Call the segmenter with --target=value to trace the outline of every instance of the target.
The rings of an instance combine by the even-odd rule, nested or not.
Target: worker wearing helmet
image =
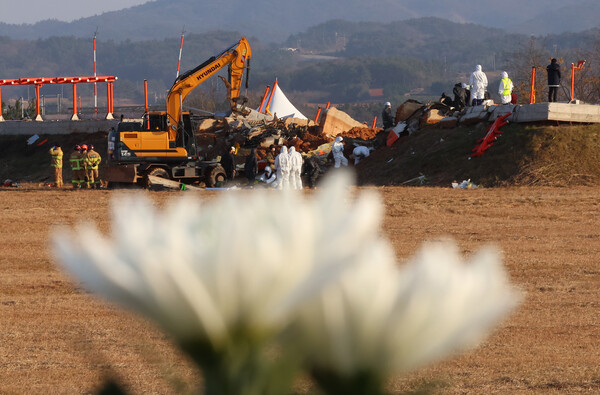
[[[277,178],[277,183],[275,187],[278,189],[288,189],[289,187],[291,165],[287,147],[282,145],[279,155],[275,158],[275,167]]]
[[[334,161],[334,167],[339,169],[340,165],[348,166],[348,162],[347,158],[343,155],[344,150],[343,139],[341,136],[337,136],[332,146],[332,150]]]
[[[82,149],[80,145],[76,145],[69,159],[72,173],[72,183],[73,189],[81,189],[82,185],[85,181],[85,177],[84,160],[82,153],[81,154]]]
[[[382,119],[384,131],[386,129],[392,128],[394,125],[394,118],[392,114],[391,107],[391,103],[389,102],[385,102],[383,111],[382,112]]]
[[[499,87],[499,96],[500,94],[502,104],[510,104],[512,97],[513,84],[508,75],[506,71],[502,71],[502,78]]]
[[[353,150],[354,161],[354,165],[357,165],[363,159],[369,156],[370,154],[370,150],[367,146],[356,146]]]
[[[486,74],[482,70],[482,65],[477,65],[475,71],[471,74],[469,83],[471,86],[471,92],[472,106],[480,105],[483,103],[485,94],[488,84],[488,80]]]
[[[304,161],[300,152],[296,151],[295,146],[290,146],[288,153],[290,161],[290,183],[291,189],[298,190],[303,189],[302,181],[301,177],[302,167]]]
[[[258,178],[258,180],[265,183],[270,186],[274,186],[273,184],[276,180],[276,176],[271,167],[270,166],[266,166],[265,168],[265,172]]]
[[[100,186],[99,172],[98,168],[101,161],[101,157],[94,149],[93,145],[89,145],[86,153],[84,157],[84,163],[87,177],[87,181],[86,188],[99,188]]]
[[[63,186],[62,172],[63,162],[63,152],[59,144],[57,144],[50,149],[49,152],[51,156],[51,165],[54,169],[53,174],[54,172],[54,186],[60,188]]]

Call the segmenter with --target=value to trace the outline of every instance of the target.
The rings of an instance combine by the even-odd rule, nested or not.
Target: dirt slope
[[[426,175],[426,184],[448,186],[454,180],[471,179],[474,183],[486,186],[527,185],[563,186],[576,185],[600,185],[600,125],[560,126],[510,124],[502,128],[503,133],[492,146],[480,157],[468,159],[478,140],[485,136],[487,124],[480,124],[475,126],[452,129],[423,129],[410,136],[402,137],[391,146],[378,149],[372,155],[357,166],[359,182],[364,185],[399,185],[406,181],[422,175]]]

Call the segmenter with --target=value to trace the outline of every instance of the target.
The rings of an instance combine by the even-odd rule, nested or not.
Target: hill
[[[0,24],[0,35],[23,39],[34,39],[56,36],[92,37],[97,26],[101,39],[124,40],[152,40],[179,36],[183,27],[190,33],[203,33],[213,30],[238,30],[267,42],[278,42],[291,34],[300,32],[314,25],[333,19],[342,19],[350,21],[368,21],[382,23],[430,16],[442,18],[461,23],[473,23],[500,28],[516,25],[526,26],[522,33],[531,34],[548,33],[533,29],[540,24],[525,25],[526,21],[540,19],[555,25],[557,19],[551,19],[564,4],[563,0],[507,0],[500,2],[489,0],[405,0],[401,1],[385,0],[330,0],[326,2],[315,0],[295,1],[291,0],[274,2],[266,0],[256,0],[250,3],[243,0],[232,0],[225,2],[186,0],[155,0],[138,6],[81,19],[68,23],[55,20],[46,20],[32,25],[26,24],[18,25]],[[589,21],[597,20],[599,15],[597,8],[585,7],[590,1],[575,1],[569,13],[559,11],[560,28],[565,31],[580,31],[590,27],[580,23],[582,19]]]
[[[406,93],[418,88],[427,95],[426,100],[447,91],[458,81],[464,82],[476,63],[482,64],[485,71],[506,70],[513,76],[517,67],[509,63],[516,60],[515,51],[522,50],[530,39],[525,35],[506,34],[501,30],[470,24],[460,24],[437,18],[422,18],[398,22],[382,23],[333,20],[317,25],[278,44],[266,44],[258,38],[247,35],[253,49],[252,70],[250,84],[252,105],[258,105],[265,87],[276,78],[296,103],[323,103],[328,101],[339,103],[403,101]],[[143,104],[143,78],[149,81],[150,105],[164,105],[164,96],[174,80],[179,49],[179,36],[158,40],[136,41],[108,41],[100,38],[97,44],[98,75],[116,75],[119,80],[115,87],[116,104],[120,105],[126,99],[131,103]],[[45,77],[92,74],[93,66],[91,39],[70,36],[28,40],[0,37],[0,78]],[[237,41],[243,33],[232,31],[213,31],[201,34],[186,33],[181,70],[189,70]],[[584,32],[549,35],[538,40],[547,58],[557,53],[567,63],[581,58],[575,52],[593,49],[598,36],[597,29]],[[35,94],[31,88],[15,86],[3,90],[3,99],[30,98]],[[64,86],[45,85],[41,92],[46,97],[64,96]],[[89,105],[93,87],[82,85],[77,90],[84,99],[82,106]],[[200,88],[219,91],[220,81],[213,78],[217,83],[208,82]],[[371,97],[369,89],[383,89],[383,97]],[[301,48],[294,52],[285,50],[298,44]],[[528,73],[528,61],[520,69]]]
[[[513,24],[508,30],[519,33],[528,34],[534,33],[539,35],[552,34],[558,34],[566,32],[577,32],[597,28],[598,26],[598,18],[600,15],[600,3],[596,0],[588,0],[578,3],[566,5],[557,9],[548,8],[542,13],[524,22]]]

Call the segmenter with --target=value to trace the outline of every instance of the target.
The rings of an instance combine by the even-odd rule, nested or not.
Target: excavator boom
[[[182,110],[182,103],[190,92],[224,67],[229,65],[229,83],[224,78],[227,88],[227,97],[232,108],[235,109],[236,103],[239,97],[243,74],[245,68],[249,69],[250,60],[252,55],[249,44],[244,36],[238,42],[227,49],[217,56],[212,57],[202,64],[191,70],[179,76],[175,81],[167,96],[167,117],[169,125],[169,141],[175,140],[181,122]]]

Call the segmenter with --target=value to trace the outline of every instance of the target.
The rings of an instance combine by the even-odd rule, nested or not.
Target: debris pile
[[[346,143],[345,155],[349,156],[356,145],[364,145],[370,148],[376,148],[378,144],[378,136],[382,130],[377,128],[373,129],[351,118],[348,114],[331,106],[321,117],[319,124],[307,119],[287,118],[280,119],[251,110],[246,114],[242,115],[238,114],[227,117],[215,119],[205,119],[198,122],[196,137],[200,155],[207,159],[217,159],[232,146],[236,147],[239,162],[252,148],[256,148],[259,159],[264,162],[271,147],[275,147],[278,153],[281,146],[285,145],[289,147],[294,146],[296,150],[310,156],[315,156],[319,158],[322,164],[326,163],[333,142],[336,136],[342,136]]]

